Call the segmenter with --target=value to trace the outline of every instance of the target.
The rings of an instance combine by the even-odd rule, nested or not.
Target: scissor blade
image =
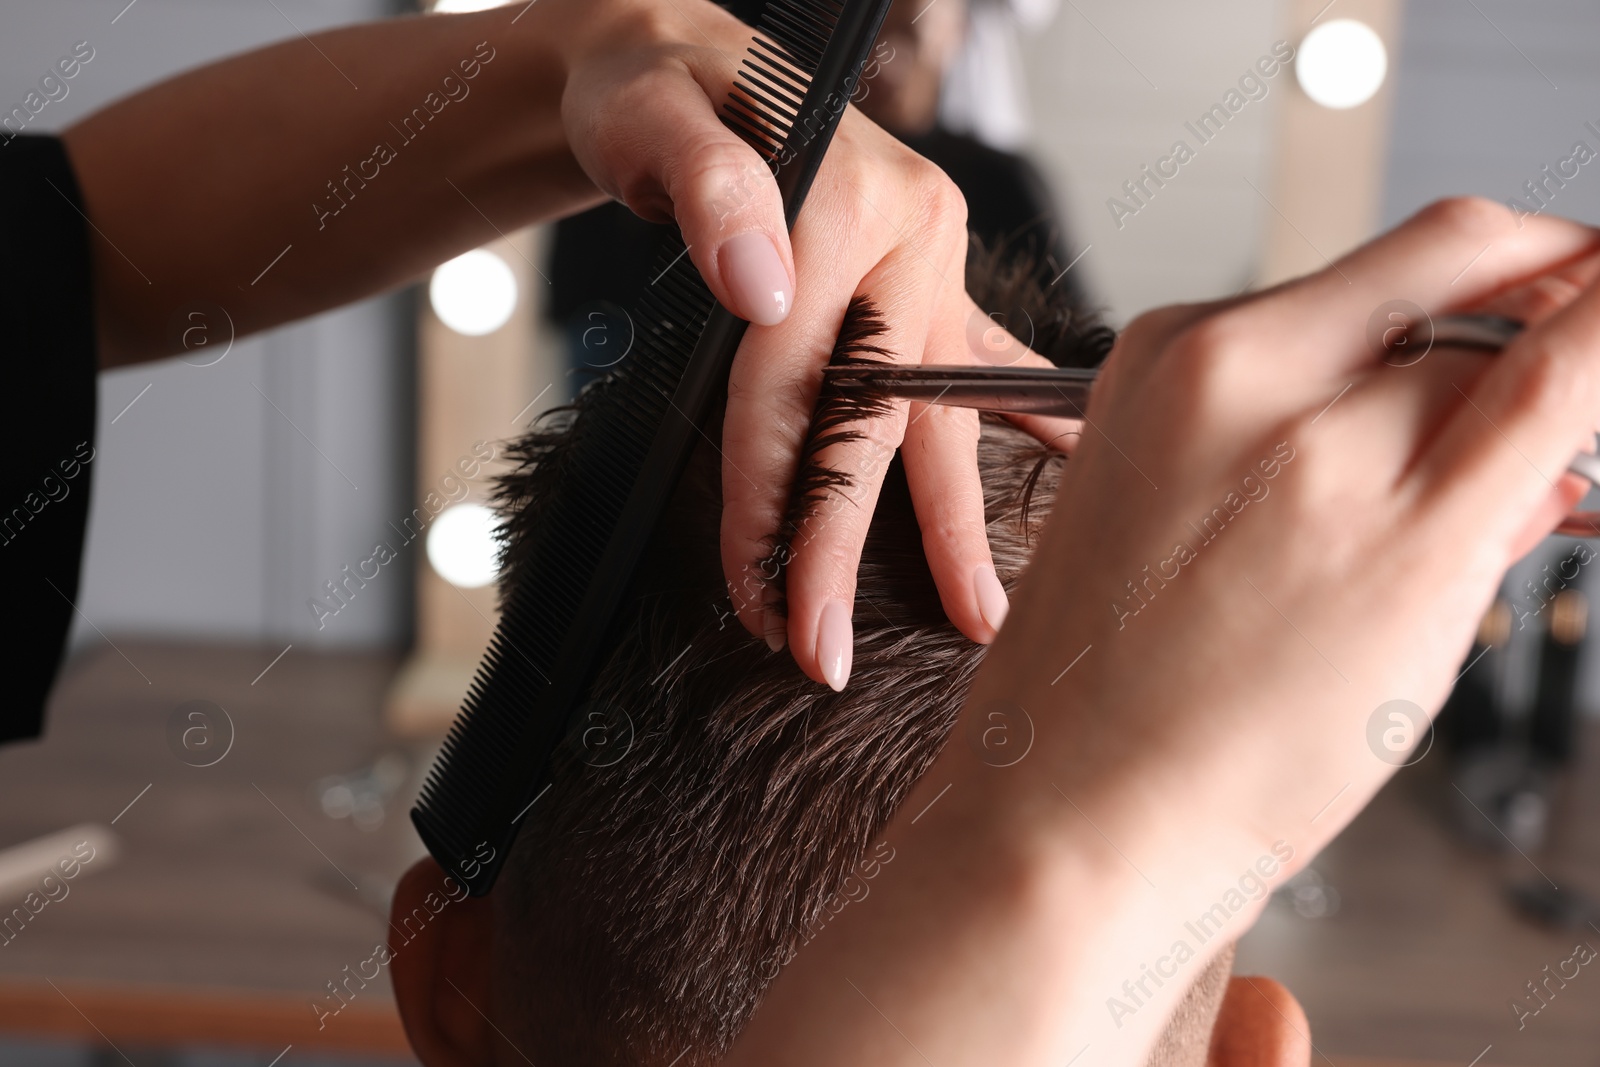
[[[1434,346],[1449,346],[1497,352],[1510,343],[1525,327],[1520,321],[1501,316],[1482,314],[1445,315],[1431,323],[1424,323],[1413,329],[1418,335],[1417,339],[1425,341]]]
[[[1098,375],[1098,370],[1091,368],[1074,368],[1004,367],[969,365],[853,365],[829,366],[824,369],[825,376],[832,381],[857,380],[876,382],[906,381],[991,383],[998,382],[1043,383],[1092,383]]]
[[[845,393],[857,392],[947,406],[957,406],[997,412],[1080,418],[1098,371],[1087,368],[998,367],[986,366],[853,366],[826,367],[826,374],[833,388]]]
[[[945,406],[958,406],[998,412],[1080,417],[1087,402],[1090,383],[1080,380],[1068,381],[1050,380],[962,381],[903,378],[888,380],[843,377],[834,381],[834,387],[841,393],[859,392]]]

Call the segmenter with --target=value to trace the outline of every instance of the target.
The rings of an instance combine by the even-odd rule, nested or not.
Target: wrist
[[[1115,1023],[1144,1008],[1157,1001],[1158,978],[1187,975],[1185,989],[1219,946],[1235,941],[1254,924],[1270,894],[1309,860],[1319,842],[1287,825],[1241,815],[1258,807],[1241,770],[1214,763],[1213,749],[1161,744],[1157,738],[1104,729],[1105,720],[1121,721],[1126,713],[1104,693],[1097,702],[1084,688],[1027,684],[1032,671],[1012,669],[997,661],[985,666],[942,755],[904,809],[915,815],[942,789],[947,791],[918,828],[944,807],[941,831],[955,841],[983,839],[1008,859],[998,865],[1039,904],[1037,936],[1044,945],[1071,944],[1084,960],[1095,959],[1090,985],[1073,993],[1096,1007],[1090,1022]],[[985,742],[985,731],[1012,731],[1011,750]],[[1073,930],[1068,911],[1094,915],[1091,927]],[[1119,991],[1126,980],[1135,982],[1133,996]],[[1155,971],[1139,992],[1145,965]],[[1085,734],[1112,740],[1097,746]]]
[[[901,850],[895,872],[917,885],[916,897],[900,905],[936,914],[939,961],[979,969],[987,998],[1008,1005],[994,1020],[1003,1032],[985,1035],[983,1042],[1005,1051],[990,1061],[1021,1063],[1064,1063],[1092,1043],[1100,1063],[1141,1065],[1171,1012],[1216,954],[1250,927],[1294,851],[1286,844],[1262,863],[1275,877],[1231,871],[1232,843],[1211,839],[1193,849],[1121,815],[1109,797],[1058,789],[992,766],[940,760],[886,835]],[[946,753],[967,748],[958,733]],[[925,928],[909,944],[936,936]],[[914,952],[906,970],[919,974]]]

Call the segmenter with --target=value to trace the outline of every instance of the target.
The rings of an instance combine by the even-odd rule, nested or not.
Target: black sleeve
[[[77,597],[88,510],[95,431],[97,358],[87,231],[78,186],[60,140],[47,136],[0,136],[0,412],[0,602],[9,617],[0,660],[8,698],[0,702],[0,742],[36,738],[41,734],[45,702],[60,664]]]

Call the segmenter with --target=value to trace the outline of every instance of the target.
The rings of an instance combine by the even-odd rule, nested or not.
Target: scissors
[[[1002,413],[1082,418],[1099,369],[998,366],[952,366],[846,365],[825,367],[825,379],[842,395],[867,395]],[[1386,351],[1396,354],[1405,353],[1403,362],[1386,357],[1392,365],[1403,366],[1417,362],[1437,345],[1498,354],[1523,328],[1523,323],[1499,315],[1450,315],[1416,324],[1392,344],[1383,344]],[[1574,537],[1600,538],[1600,512],[1574,511],[1564,519],[1555,532]],[[1600,456],[1580,451],[1567,469],[1600,486]]]

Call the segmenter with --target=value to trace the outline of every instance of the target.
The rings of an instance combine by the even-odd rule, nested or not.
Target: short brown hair
[[[927,566],[905,478],[896,459],[888,470],[861,561],[854,624],[854,668],[843,693],[805,679],[786,652],[772,653],[733,617],[719,560],[720,455],[707,445],[694,458],[649,548],[607,660],[555,763],[553,785],[531,808],[494,897],[502,923],[494,964],[509,981],[501,1006],[538,1062],[689,1067],[718,1061],[738,1035],[781,966],[837,912],[870,894],[872,876],[893,858],[893,843],[878,840],[891,815],[946,742],[984,653],[947,622]],[[986,416],[979,451],[989,541],[1001,584],[1012,589],[1049,512],[1064,458],[1001,420]],[[1040,287],[1026,267],[1010,269],[978,252],[968,282],[982,307],[1026,309],[1036,348],[1069,365],[1095,363],[1109,347],[1110,333]],[[509,580],[514,580],[549,486],[560,474],[563,449],[580,404],[513,447],[518,466],[501,484]],[[794,493],[816,523],[833,507],[849,507],[848,484],[821,468],[809,450]],[[836,358],[870,351],[876,328],[868,306],[852,305]]]

